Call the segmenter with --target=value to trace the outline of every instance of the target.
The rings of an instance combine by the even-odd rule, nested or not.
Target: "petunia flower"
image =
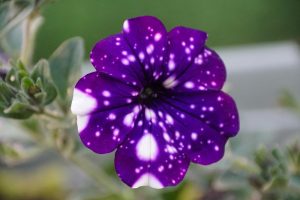
[[[80,79],[75,87],[71,110],[77,117],[78,130],[83,144],[95,153],[104,154],[116,150],[115,159],[115,169],[121,180],[131,187],[149,186],[155,188],[160,188],[176,185],[183,180],[191,162],[203,165],[208,165],[218,161],[224,156],[224,147],[228,139],[236,135],[239,129],[239,119],[237,110],[234,100],[221,90],[226,77],[226,73],[224,64],[217,53],[205,46],[207,34],[202,31],[180,26],[174,28],[168,32],[160,20],[151,16],[144,16],[126,20],[123,25],[123,32],[113,35],[96,43],[90,54],[90,59],[96,70]]]

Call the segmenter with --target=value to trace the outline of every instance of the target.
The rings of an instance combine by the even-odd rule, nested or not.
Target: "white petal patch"
[[[74,89],[73,98],[71,108],[71,110],[73,114],[82,115],[88,114],[94,110],[97,106],[97,100],[93,97],[77,89]]]
[[[90,116],[88,115],[82,116],[78,115],[77,118],[77,123],[78,131],[79,133],[84,130],[87,126],[89,121]]]
[[[136,153],[138,158],[145,161],[154,160],[155,160],[158,154],[158,146],[155,139],[151,134],[147,133],[141,138],[137,144],[136,149]]]
[[[149,173],[147,173],[143,174],[133,185],[132,188],[137,188],[143,186],[148,186],[156,189],[160,189],[164,187],[160,181],[153,175]]]

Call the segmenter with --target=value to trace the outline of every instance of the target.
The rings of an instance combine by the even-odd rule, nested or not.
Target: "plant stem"
[[[61,120],[64,119],[64,116],[62,116],[58,114],[48,110],[45,109],[41,111],[41,115],[42,114],[46,116],[57,120]]]
[[[39,28],[42,23],[43,19],[40,15],[38,10],[34,10],[28,17],[24,22],[23,40],[21,52],[21,56],[20,56],[22,61],[25,65],[30,66],[32,61],[32,57],[34,49],[35,44],[36,34]]]

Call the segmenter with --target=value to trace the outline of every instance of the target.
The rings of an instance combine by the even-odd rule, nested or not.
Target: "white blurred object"
[[[287,42],[267,43],[252,45],[229,47],[219,49],[218,52],[226,64],[228,73],[244,73],[256,71],[275,70],[281,70],[289,68],[290,69],[300,69],[300,51],[299,47],[297,43],[292,41],[285,41]]]
[[[229,92],[234,98],[237,103],[240,112],[241,130],[242,133],[274,133],[278,138],[285,137],[290,134],[300,133],[300,116],[291,111],[286,110],[279,108],[278,100],[283,90],[287,90],[293,94],[300,102],[300,49],[296,42],[288,41],[287,42],[269,43],[265,44],[249,45],[237,47],[229,47],[221,48],[217,51],[225,62],[228,74],[227,81]]]

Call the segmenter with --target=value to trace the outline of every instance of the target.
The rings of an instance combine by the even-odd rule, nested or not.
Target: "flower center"
[[[148,105],[152,103],[155,98],[156,100],[163,91],[163,87],[162,87],[159,85],[150,85],[152,86],[147,86],[143,88],[139,94],[139,98],[138,98],[140,103],[143,104]]]

